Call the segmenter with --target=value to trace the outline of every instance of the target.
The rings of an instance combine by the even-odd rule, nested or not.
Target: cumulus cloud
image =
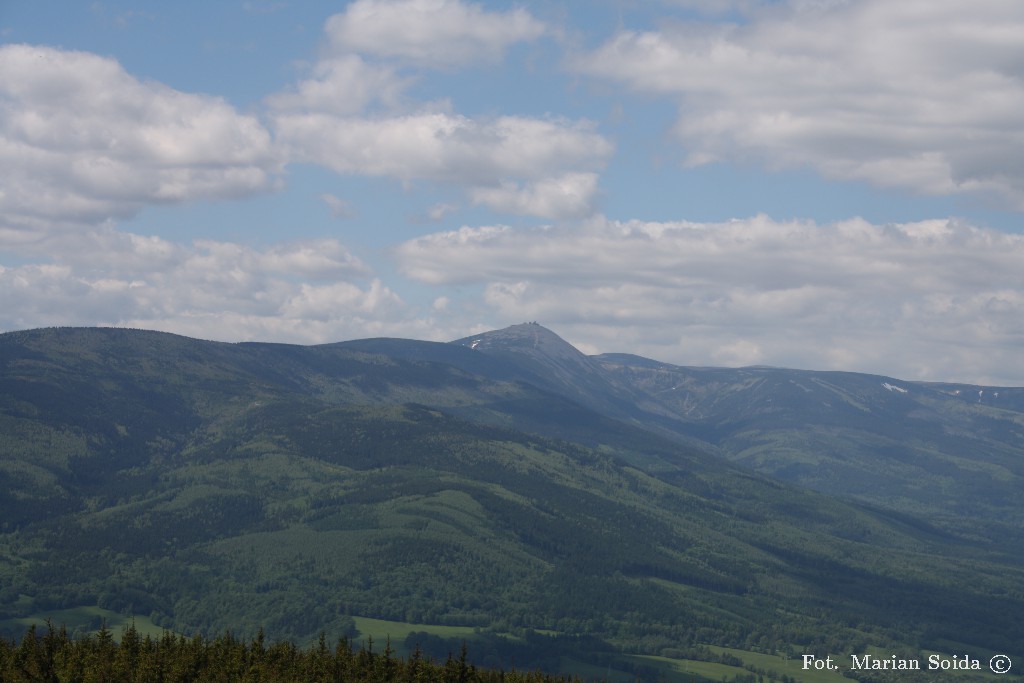
[[[458,0],[356,0],[345,11],[330,18],[326,25],[326,32],[333,49],[349,53],[360,53],[412,62],[419,66],[448,67],[464,65],[482,61],[496,62],[511,44],[538,39],[546,32],[545,26],[520,7],[506,12],[486,12],[479,5],[463,3]]]
[[[266,101],[272,109],[285,111],[306,109],[336,115],[349,115],[359,113],[375,102],[391,107],[400,102],[403,93],[412,81],[409,77],[399,75],[394,67],[368,64],[358,55],[348,54],[324,58],[313,66],[309,77],[301,81],[295,88],[269,96]]]
[[[146,204],[238,197],[268,190],[279,167],[268,132],[255,117],[240,114],[221,98],[180,92],[158,83],[139,81],[124,71],[116,61],[93,54],[31,45],[0,46],[0,240],[7,244],[29,243],[55,230],[88,227],[132,216]]]
[[[232,341],[250,339],[313,343],[363,336],[373,332],[396,334],[400,330],[422,330],[424,325],[394,291],[381,282],[364,263],[333,239],[301,241],[258,249],[236,243],[204,240],[185,246],[164,240],[109,230],[78,234],[53,247],[54,263],[0,267],[0,290],[5,294],[0,316],[0,330],[51,325],[115,325],[167,330],[204,338]]]
[[[406,183],[421,181],[453,185],[464,190],[470,202],[506,212],[560,218],[592,214],[597,190],[597,172],[612,154],[612,146],[589,122],[515,116],[473,118],[454,113],[446,102],[413,103],[405,99],[406,91],[422,70],[498,60],[510,44],[538,39],[547,29],[523,9],[491,13],[476,5],[450,0],[359,0],[328,20],[325,27],[329,46],[308,77],[293,88],[267,98],[276,136],[290,160],[321,165],[340,173],[387,177]]]
[[[357,214],[350,202],[329,193],[324,193],[319,196],[328,207],[332,217],[342,219],[351,218]]]
[[[756,161],[771,167],[811,166],[830,178],[856,180],[928,194],[973,193],[1024,209],[1024,120],[1018,115],[1024,108],[1024,51],[1019,37],[1024,31],[1024,5],[1003,0],[984,0],[968,5],[950,0],[823,2],[792,0],[751,10],[747,21],[737,24],[678,23],[647,32],[622,31],[598,49],[575,60],[576,70],[624,83],[638,90],[676,98],[681,103],[675,131],[693,165],[722,160]]]
[[[517,117],[500,117],[489,122],[443,113],[427,113],[382,119],[336,118],[317,113],[286,116],[278,119],[278,131],[283,142],[291,146],[294,157],[324,165],[338,172],[394,177],[403,180],[423,179],[469,184],[496,183],[507,176],[541,178],[552,169],[600,164],[610,152],[610,143],[584,125]]]
[[[507,116],[484,121],[438,111],[382,118],[339,117],[319,112],[280,114],[275,120],[279,140],[287,146],[293,159],[316,163],[342,173],[392,177],[406,182],[420,180],[453,184],[467,188],[474,201],[502,210],[550,217],[589,214],[597,185],[592,169],[602,166],[613,150],[611,144],[585,123]],[[530,183],[524,190],[515,183]]]
[[[592,202],[597,190],[598,177],[596,173],[582,173],[576,172],[553,178],[546,178],[524,187],[512,182],[503,182],[497,187],[482,187],[473,189],[470,194],[473,201],[507,213],[565,218],[588,216],[592,211]]]
[[[1024,279],[1018,267],[1024,257],[1024,238],[944,220],[878,226],[856,219],[823,226],[810,222],[781,222],[761,216],[717,224],[682,222],[660,223],[598,219],[579,225],[529,230],[492,226],[437,233],[402,243],[395,252],[405,274],[430,285],[475,284],[485,287],[484,300],[498,320],[545,320],[573,341],[606,351],[634,350],[655,358],[686,364],[766,364],[886,372],[909,379],[987,378],[1017,383],[1024,380],[1014,361],[1024,337]]]
[[[772,0],[661,0],[666,6],[677,7],[692,11],[706,16],[727,15],[733,13],[744,15]]]

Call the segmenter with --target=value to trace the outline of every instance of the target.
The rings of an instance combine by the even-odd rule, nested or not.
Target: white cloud
[[[864,0],[860,2],[790,2],[751,10],[748,21],[736,25],[683,23],[648,32],[623,31],[594,52],[573,61],[579,71],[625,83],[635,89],[679,99],[679,118],[675,130],[693,165],[720,160],[754,160],[772,168],[810,166],[832,178],[856,180],[928,194],[972,193],[997,199],[1024,210],[1024,93],[1021,75],[1024,64],[1024,4],[1005,0],[983,0],[969,5],[951,0]]]
[[[241,115],[220,98],[183,93],[154,82],[141,82],[126,73],[116,61],[88,53],[25,45],[0,46],[0,240],[8,244],[28,243],[61,228],[83,228],[134,215],[145,204],[237,197],[267,190],[279,165],[272,149],[270,135],[254,117]]]
[[[360,56],[351,54],[326,58],[313,65],[310,77],[300,82],[295,89],[274,94],[266,99],[271,109],[283,111],[310,110],[342,116],[359,113],[375,102],[388,106],[394,106],[400,102],[403,92],[411,83],[411,78],[399,76],[393,67],[367,64]]]
[[[329,207],[332,217],[342,219],[353,217],[356,213],[350,202],[329,193],[324,193],[319,196],[325,203]]]
[[[770,2],[773,0],[661,0],[666,5],[694,11],[700,14],[712,16],[719,15],[726,15],[733,13],[746,14],[755,10],[762,5]],[[808,0],[813,2],[826,0]]]
[[[486,205],[496,210],[516,214],[541,216],[559,218],[582,217],[590,215],[593,210],[592,202],[597,190],[598,177],[596,173],[584,173],[576,172],[553,178],[546,178],[525,187],[513,182],[504,181],[497,187],[482,187],[471,189],[470,196],[474,202]]]
[[[509,45],[543,36],[546,27],[521,9],[493,13],[457,0],[357,0],[325,24],[330,49],[311,69],[311,76],[292,89],[266,98],[277,138],[291,161],[314,163],[341,173],[394,178],[406,184],[418,181],[453,185],[465,190],[470,202],[506,212],[556,218],[591,215],[597,191],[597,172],[612,154],[612,145],[586,121],[512,116],[473,118],[453,113],[447,101],[415,104],[404,99],[415,70],[499,60]]]
[[[884,372],[910,379],[988,379],[1019,383],[1024,379],[1015,361],[1024,338],[1024,284],[1019,265],[1024,259],[1024,238],[943,220],[876,226],[858,219],[827,225],[810,222],[780,222],[761,216],[718,224],[626,222],[594,219],[580,226],[527,230],[496,226],[437,233],[402,243],[395,252],[404,273],[432,285],[483,285],[483,299],[495,320],[544,322],[573,340],[607,351],[632,350],[654,358],[686,364],[755,363]]]
[[[56,325],[117,325],[165,330],[211,339],[234,341],[249,339],[314,343],[364,336],[373,330],[397,335],[398,330],[423,330],[424,325],[394,291],[372,276],[369,268],[334,239],[300,241],[258,249],[235,243],[205,240],[186,246],[151,237],[104,230],[75,234],[46,244],[54,263],[0,267],[0,290],[5,294],[0,313],[0,330]]]
[[[433,206],[428,209],[425,215],[426,219],[433,222],[438,222],[442,220],[451,213],[458,210],[460,206],[447,203],[441,203]]]
[[[376,118],[340,117],[318,112],[277,115],[276,122],[277,137],[287,146],[293,159],[321,164],[338,172],[390,177],[406,182],[420,180],[453,184],[465,187],[476,201],[502,210],[551,217],[589,213],[597,185],[595,175],[589,170],[602,166],[613,150],[611,144],[585,123],[507,116],[485,121],[439,112]],[[527,181],[530,186],[524,190],[516,183]]]
[[[481,60],[491,62],[498,61],[509,46],[518,42],[535,40],[545,33],[545,26],[520,7],[506,12],[486,12],[478,5],[452,0],[355,0],[345,11],[330,18],[326,25],[326,32],[334,49],[349,53],[359,53],[409,61],[419,66],[450,67],[475,63]]]
[[[293,158],[321,164],[341,173],[358,173],[374,176],[388,176],[404,180],[421,179],[469,184],[496,183],[507,177],[543,178],[553,170],[580,166],[591,167],[601,164],[611,152],[611,144],[583,124],[505,116],[487,122],[461,116],[435,112],[376,119],[332,117],[321,113],[286,115],[277,118],[278,136],[292,149]]]
[[[260,253],[256,261],[256,268],[272,273],[286,274],[314,280],[325,280],[356,275],[364,276],[370,274],[370,269],[334,239],[320,239],[282,245],[276,245]]]

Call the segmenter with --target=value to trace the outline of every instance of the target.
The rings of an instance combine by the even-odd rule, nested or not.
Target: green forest
[[[250,648],[258,633],[307,662],[322,632],[356,646],[374,620],[392,625],[373,637],[392,636],[390,657],[444,661],[465,642],[471,664],[489,671],[534,670],[627,681],[792,674],[792,661],[801,654],[918,653],[1024,657],[1024,552],[990,515],[1021,502],[1001,494],[955,522],[918,513],[897,495],[892,506],[815,491],[732,464],[710,443],[668,433],[665,422],[587,407],[582,392],[601,385],[592,366],[562,395],[533,383],[513,365],[464,348],[415,342],[308,347],[215,344],[162,334],[123,330],[51,330],[0,335],[0,628],[6,667],[48,660],[56,638],[67,652],[126,652],[97,620],[136,617],[141,629],[127,643],[156,653],[161,647]],[[985,439],[1002,444],[991,461],[961,447],[959,463],[999,475],[999,493],[1017,481],[1007,457],[1017,413],[987,408]],[[941,444],[920,440],[902,456],[917,463]],[[731,438],[754,440],[755,413],[748,413]],[[43,633],[43,622],[79,614],[89,617]],[[608,387],[593,403],[626,406]],[[896,421],[887,418],[888,440],[896,442]],[[935,497],[947,483],[929,479]],[[883,388],[887,416],[895,399]]]
[[[132,621],[116,634],[103,623],[95,633],[74,635],[48,621],[42,626],[31,625],[19,639],[0,638],[0,681],[7,683],[524,683],[581,683],[585,681],[616,683],[645,680],[688,683],[841,683],[849,675],[801,666],[799,658],[783,659],[737,650],[701,647],[687,653],[696,659],[635,657],[630,660],[593,661],[588,665],[577,662],[574,674],[547,674],[576,653],[571,643],[550,641],[541,648],[550,659],[530,667],[475,665],[464,640],[456,648],[446,647],[452,643],[423,632],[410,632],[405,640],[407,655],[395,649],[387,637],[379,644],[370,637],[357,644],[346,636],[331,642],[324,633],[303,648],[289,641],[268,641],[262,629],[248,640],[227,632],[215,637],[177,635],[165,630],[159,636],[139,632]],[[934,675],[926,672],[857,672],[859,683],[887,683],[934,680]],[[944,677],[962,683],[991,681],[992,673],[941,672]],[[523,643],[511,649],[533,657],[539,651]],[[1019,680],[1019,676],[998,676],[995,680]]]
[[[7,683],[73,682],[90,683],[195,683],[207,681],[285,683],[562,683],[570,679],[533,672],[481,670],[468,662],[465,648],[440,662],[415,651],[407,658],[397,657],[387,643],[376,653],[372,642],[357,648],[346,638],[330,645],[322,634],[316,644],[304,649],[289,642],[267,643],[261,631],[251,642],[235,638],[229,633],[213,638],[176,636],[167,631],[160,637],[141,636],[132,626],[125,629],[118,639],[105,627],[93,636],[71,637],[65,629],[48,626],[41,632],[32,626],[17,643],[0,638],[0,681]]]

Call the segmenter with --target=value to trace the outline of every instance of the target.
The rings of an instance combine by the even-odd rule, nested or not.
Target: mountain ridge
[[[266,627],[275,637],[311,638],[319,628],[351,632],[351,615],[412,623],[477,627],[499,639],[532,631],[593,635],[614,650],[630,646],[655,656],[693,642],[750,647],[865,647],[947,647],[950,640],[978,653],[1023,639],[1024,575],[1019,549],[985,508],[956,525],[932,511],[824,495],[727,459],[740,442],[756,456],[756,435],[778,439],[779,430],[839,429],[828,417],[876,414],[846,403],[868,401],[856,386],[800,374],[776,377],[801,410],[828,395],[840,412],[743,413],[741,407],[763,408],[726,369],[713,372],[660,364],[652,377],[649,363],[542,351],[563,340],[527,335],[475,345],[394,339],[360,340],[313,346],[206,342],[168,334],[113,329],[70,328],[0,334],[0,624],[51,609],[90,606],[147,615],[159,625],[190,633]],[[627,398],[636,394],[670,412],[681,404],[655,394],[660,382],[686,386],[711,416],[707,424],[639,409]],[[1016,490],[1012,463],[961,460],[953,467],[1007,468],[1006,488]],[[993,417],[988,434],[954,442],[958,447],[1006,441]],[[960,418],[963,431],[989,413],[973,405]],[[801,458],[791,442],[772,452]],[[880,387],[890,401],[914,400]],[[957,492],[938,491],[949,502]]]
[[[630,387],[615,381],[605,373],[594,359],[584,354],[550,330],[534,322],[516,325],[455,340],[450,344],[467,347],[474,351],[513,362],[525,372],[533,382],[539,386],[553,389],[584,404],[597,408],[619,418],[632,418],[636,406],[648,411],[653,407],[660,413],[660,406],[649,406],[644,395],[636,392]]]
[[[873,504],[937,516],[953,528],[967,519],[1003,520],[998,533],[1024,544],[1024,514],[1014,499],[1013,487],[1024,484],[1020,445],[1024,440],[1024,388],[922,383],[860,373],[769,368],[705,368],[678,366],[627,354],[584,355],[548,329],[536,324],[524,324],[443,343],[396,339],[367,339],[305,347],[256,343],[196,342],[220,357],[233,348],[249,350],[245,362],[259,377],[261,349],[274,349],[276,368],[285,356],[311,358],[340,370],[353,361],[330,357],[337,350],[404,361],[402,393],[408,401],[435,401],[430,385],[443,381],[434,375],[422,385],[407,382],[416,363],[435,363],[450,390],[444,408],[464,417],[509,426],[508,410],[518,402],[519,418],[548,434],[586,440],[586,433],[566,418],[559,429],[553,416],[535,412],[537,390],[563,400],[582,407],[608,419],[651,432],[689,449],[714,453],[768,475],[828,493],[848,495]],[[392,401],[383,366],[354,383],[334,384],[329,376],[303,362],[274,377],[298,390],[309,381],[363,400]],[[140,330],[131,344],[172,344],[189,338]],[[160,359],[149,360],[149,376],[159,383]],[[66,328],[60,335],[71,339],[83,334],[80,328]],[[114,339],[125,331],[107,327],[100,335]],[[465,389],[460,399],[451,392],[457,385]],[[40,331],[7,333],[31,337]],[[103,359],[117,361],[109,351]]]
[[[607,353],[588,357],[587,376],[602,378],[561,388],[562,395],[686,445],[715,453],[764,474],[821,491],[907,512],[924,513],[952,529],[963,528],[974,534],[978,517],[994,530],[993,537],[1005,537],[1024,549],[1024,512],[1013,491],[1024,484],[1024,388],[909,381],[881,375],[840,371],[802,370],[759,366],[735,368],[679,366],[631,354]],[[533,323],[456,340],[456,345],[476,343],[481,353],[515,357],[532,328],[544,330],[547,337],[558,335]],[[586,393],[592,391],[622,391],[625,403],[614,403]],[[535,363],[536,346],[526,362]]]

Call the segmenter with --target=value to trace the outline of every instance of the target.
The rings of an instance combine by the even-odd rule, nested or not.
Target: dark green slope
[[[773,368],[707,369],[672,366],[622,354],[596,357],[605,369],[624,382],[658,397],[662,404],[693,423],[688,432],[711,443],[725,456],[765,474],[825,492],[855,498],[885,507],[923,515],[948,528],[1024,548],[1024,497],[1024,412],[1021,408],[1022,389],[915,383],[866,374],[791,370]]]
[[[58,329],[0,335],[0,618],[26,616],[48,609],[87,605],[142,614],[181,632],[254,632],[261,624],[272,637],[302,638],[350,629],[352,615],[421,623],[475,626],[488,633],[521,634],[527,629],[593,636],[609,647],[655,653],[703,642],[773,648],[819,646],[845,652],[869,643],[1017,650],[1024,634],[1021,566],[991,544],[966,542],[912,516],[870,510],[764,478],[714,457],[601,414],[522,379],[521,369],[493,358],[470,372],[467,358],[435,345],[392,342],[301,347],[269,344],[221,344],[141,331]]]
[[[542,326],[520,325],[482,336],[490,341],[487,352],[472,345],[477,336],[446,344],[387,338],[357,340],[320,347],[375,356],[445,368],[446,372],[462,371],[477,381],[477,391],[471,395],[446,391],[408,398],[444,408],[447,413],[477,422],[568,440],[599,448],[615,448],[618,453],[650,468],[672,465],[683,453],[698,453],[702,460],[710,447],[707,443],[684,435],[671,418],[649,412],[633,401],[647,400],[624,386],[596,378],[601,371],[592,361]],[[501,348],[508,340],[518,347],[513,351]],[[544,351],[529,355],[530,349],[540,347]]]
[[[756,367],[735,369],[681,367],[627,354],[583,355],[548,330],[534,323],[474,335],[451,343],[501,366],[517,368],[526,382],[643,431],[658,434],[694,450],[716,453],[766,475],[831,494],[860,500],[879,507],[920,515],[962,536],[1012,546],[1024,558],[1024,462],[1024,388],[919,383],[866,374]]]
[[[674,413],[649,396],[647,392],[619,379],[613,374],[607,372],[599,362],[583,354],[551,331],[535,323],[527,323],[513,326],[453,341],[451,345],[474,351],[476,356],[483,356],[497,361],[503,366],[518,371],[520,379],[534,386],[569,399],[604,415],[635,424],[679,440],[684,437]]]

